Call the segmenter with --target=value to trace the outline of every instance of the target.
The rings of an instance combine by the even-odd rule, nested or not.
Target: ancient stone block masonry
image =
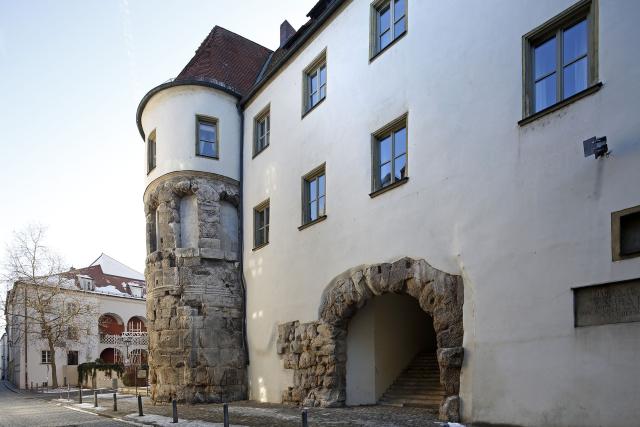
[[[184,402],[215,402],[246,399],[246,360],[243,335],[244,301],[239,269],[238,222],[238,182],[213,174],[189,171],[169,173],[152,182],[145,192],[144,199],[147,224],[147,238],[148,252],[145,275],[148,284],[147,313],[149,324],[149,362],[152,399],[157,402],[165,402],[175,398]]]
[[[407,294],[417,299],[422,309],[432,317],[437,339],[437,352],[441,383],[447,393],[440,406],[440,419],[448,421],[460,421],[460,375],[464,354],[462,344],[463,336],[462,309],[464,296],[462,276],[452,275],[433,268],[426,261],[404,258],[394,262],[360,266],[347,271],[333,279],[325,290],[320,304],[318,321],[301,324],[296,321],[279,325],[278,331],[277,350],[282,357],[285,368],[294,369],[294,384],[283,393],[283,402],[313,406],[331,407],[344,405],[346,400],[346,340],[349,319],[373,297],[389,292]]]

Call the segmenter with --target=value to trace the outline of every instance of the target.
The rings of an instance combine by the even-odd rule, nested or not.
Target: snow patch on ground
[[[79,408],[86,409],[90,409],[96,411],[103,411],[107,408],[98,406],[99,407],[94,407],[93,403],[82,403],[80,404],[75,404],[72,406]]]
[[[154,423],[154,425],[165,427],[171,427],[177,425],[172,422],[172,418],[158,415],[145,415],[141,417],[134,413],[125,416],[124,418],[144,423]],[[179,425],[189,427],[224,427],[223,423],[214,423],[197,420],[187,420],[179,418]],[[230,427],[248,427],[241,425],[231,424]]]

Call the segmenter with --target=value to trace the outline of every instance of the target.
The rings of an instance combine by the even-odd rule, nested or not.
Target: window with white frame
[[[41,363],[44,364],[50,364],[51,362],[51,352],[48,350],[42,350],[41,353]]]

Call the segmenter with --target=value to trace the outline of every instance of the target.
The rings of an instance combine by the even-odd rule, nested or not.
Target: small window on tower
[[[196,116],[197,125],[196,146],[196,155],[210,158],[219,159],[218,127],[218,123],[217,119],[203,116]]]
[[[149,174],[156,166],[156,130],[154,129],[149,136],[147,140],[147,150],[148,170]]]

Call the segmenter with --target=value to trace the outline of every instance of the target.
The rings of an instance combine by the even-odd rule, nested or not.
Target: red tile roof
[[[272,51],[254,42],[221,27],[215,26],[197,50],[194,56],[179,74],[176,80],[193,79],[217,82],[234,89],[237,94],[244,95],[253,86],[265,63]]]
[[[90,277],[94,283],[96,292],[100,293],[102,288],[112,286],[118,291],[125,294],[121,296],[128,296],[133,297],[130,284],[141,286],[143,290],[143,298],[146,293],[146,286],[145,281],[124,277],[104,273],[100,265],[92,265],[92,266],[70,270],[65,276],[72,278],[82,275]],[[76,286],[79,286],[78,280],[76,280]],[[108,294],[118,294],[116,293],[104,292]]]

